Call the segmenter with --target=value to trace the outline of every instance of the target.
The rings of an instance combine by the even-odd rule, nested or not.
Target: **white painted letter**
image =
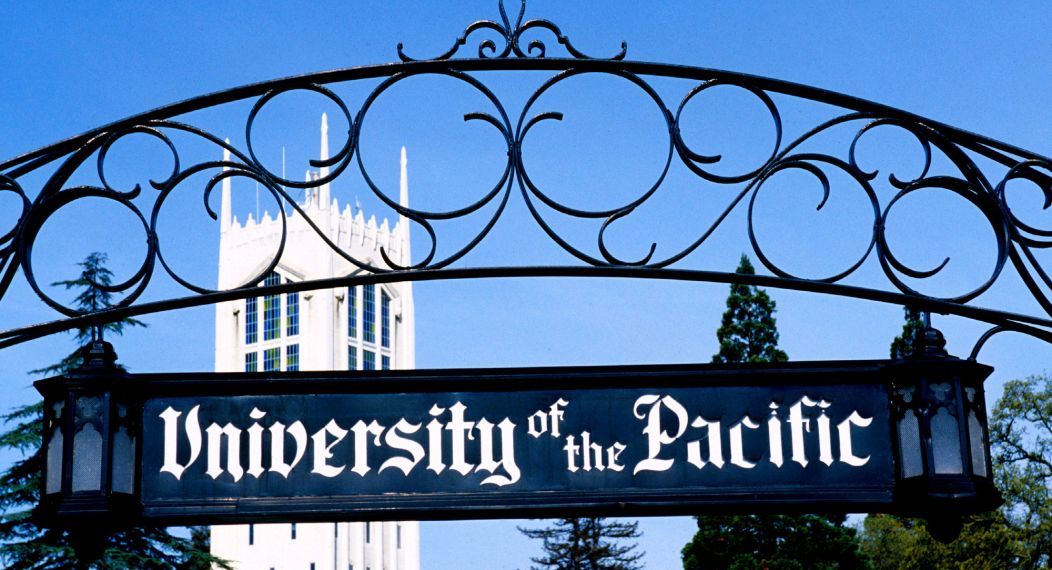
[[[688,422],[686,409],[670,396],[644,395],[637,399],[633,407],[633,415],[638,419],[647,419],[647,426],[641,431],[648,436],[648,457],[638,463],[634,469],[633,474],[646,470],[657,471],[666,471],[672,467],[674,459],[657,459],[662,446],[673,442],[685,432]],[[663,403],[677,418],[677,427],[675,435],[671,435],[661,427],[660,407]],[[649,410],[646,414],[640,413],[640,406],[650,406]]]
[[[818,426],[819,438],[819,458],[821,462],[828,466],[832,465],[834,460],[832,454],[830,420],[826,413],[826,409],[832,404],[824,400],[819,400],[818,405],[821,409],[821,415],[816,421]]]
[[[792,449],[792,460],[804,467],[807,465],[806,452],[804,438],[804,431],[810,432],[810,420],[803,417],[801,404],[810,407],[816,406],[816,402],[804,395],[800,400],[791,407],[788,422],[790,426]]]
[[[528,426],[527,433],[536,439],[548,431],[547,422],[547,413],[543,411],[539,410],[527,418]]]
[[[746,415],[742,420],[730,428],[729,432],[730,438],[731,463],[744,468],[751,468],[755,467],[756,463],[748,461],[744,457],[742,429],[743,425],[750,429],[758,429],[760,425]]]
[[[221,438],[225,437],[227,444],[227,471],[232,475],[235,482],[239,481],[244,473],[243,469],[240,463],[240,454],[241,430],[228,423],[221,428],[214,422],[205,430],[208,436],[207,469],[206,473],[214,479],[218,478],[223,472],[221,465]]]
[[[707,428],[707,433],[703,439],[708,439],[708,450],[709,458],[707,462],[701,458],[700,440],[691,442],[687,444],[688,457],[688,462],[699,468],[703,468],[710,463],[720,470],[724,466],[724,460],[722,451],[722,438],[719,421],[709,421],[698,415],[691,424],[692,427],[699,428]]]
[[[296,446],[293,461],[285,464],[284,446],[285,442],[286,426],[280,422],[276,422],[269,428],[271,440],[271,462],[270,471],[278,473],[287,478],[292,469],[298,464],[304,455],[307,447],[307,432],[302,422],[296,421],[288,427],[287,433],[292,435]]]
[[[260,477],[264,471],[262,464],[262,435],[263,429],[257,421],[250,426],[247,431],[249,435],[249,466],[247,473],[256,478]],[[257,420],[262,419],[267,413],[254,407],[249,414],[250,418]]]
[[[583,470],[590,471],[594,465],[597,470],[601,471],[605,470],[602,454],[603,450],[599,444],[591,442],[591,437],[588,431],[581,432],[582,441],[581,446],[582,450]]]
[[[370,433],[374,436],[374,445],[379,446],[381,445],[380,437],[384,430],[384,427],[374,420],[367,425],[360,419],[351,429],[354,433],[354,465],[351,470],[357,474],[363,476],[370,470],[368,463],[368,437]]]
[[[551,419],[551,436],[555,438],[561,437],[559,423],[564,416],[563,412],[560,408],[560,406],[565,407],[570,403],[560,398],[556,402],[551,405],[549,414]]]
[[[422,460],[425,454],[423,446],[413,440],[400,436],[397,431],[407,434],[416,433],[420,428],[420,424],[412,424],[401,418],[386,434],[384,440],[389,447],[408,453],[412,459],[408,457],[391,457],[380,466],[378,472],[382,472],[389,467],[393,467],[399,469],[406,475]]]
[[[427,426],[429,447],[428,456],[428,465],[427,469],[432,470],[435,474],[440,474],[446,467],[443,461],[442,428],[442,424],[436,419],[432,419]],[[440,407],[436,404],[429,410],[429,414],[436,418],[444,412],[445,408]]]
[[[201,449],[202,439],[200,426],[198,420],[199,404],[191,409],[186,418],[185,429],[190,444],[190,457],[185,465],[180,465],[178,461],[178,419],[181,413],[169,407],[158,416],[164,420],[164,449],[163,454],[164,462],[159,472],[170,472],[178,481],[185,469],[195,462],[199,455]]]
[[[620,455],[626,448],[626,445],[616,442],[607,449],[607,466],[610,470],[618,472],[623,471],[624,465],[617,463]]]
[[[451,461],[450,468],[464,475],[468,474],[474,469],[474,465],[466,462],[465,457],[466,440],[474,440],[473,428],[475,423],[465,421],[466,406],[458,401],[450,407],[451,418],[445,429],[451,432]]]
[[[872,422],[872,418],[864,418],[859,415],[857,411],[853,411],[851,415],[838,425],[840,452],[840,461],[856,467],[864,465],[868,462],[870,456],[859,458],[853,454],[851,438],[851,425],[855,425],[863,428],[869,426]]]
[[[574,444],[575,436],[571,435],[566,436],[566,444],[563,449],[567,452],[567,469],[571,472],[575,472],[579,469],[576,464],[576,455],[580,452],[580,447]]]
[[[312,473],[316,473],[326,477],[334,477],[338,475],[345,469],[345,465],[335,466],[328,464],[328,459],[332,458],[332,448],[343,440],[348,432],[340,427],[333,419],[312,436],[313,444],[313,464]],[[329,434],[335,438],[330,444],[326,441]]]
[[[501,433],[501,443],[500,462],[495,461],[492,429],[493,425],[484,418],[477,423],[480,445],[480,462],[476,469],[493,473],[499,467],[503,466],[507,476],[494,474],[482,480],[480,484],[491,484],[502,486],[515,483],[520,477],[520,471],[515,461],[514,450],[514,433],[515,425],[507,417],[498,425]]]
[[[778,406],[775,402],[771,402],[769,406],[771,410],[771,414],[768,420],[768,430],[770,454],[770,461],[780,468],[783,464],[782,434],[781,427],[781,422],[777,415]]]

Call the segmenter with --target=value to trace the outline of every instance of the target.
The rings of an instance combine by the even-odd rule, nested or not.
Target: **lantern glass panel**
[[[61,492],[62,470],[63,444],[63,436],[60,429],[55,429],[48,440],[47,447],[47,476],[45,493],[50,494]]]
[[[902,477],[907,478],[923,475],[923,460],[921,448],[918,419],[914,410],[907,410],[903,418],[899,420],[898,431],[901,460],[900,466]]]
[[[985,439],[985,432],[976,413],[978,390],[973,387],[966,387],[964,391],[969,408],[968,415],[968,433],[972,472],[974,476],[984,477],[988,476],[984,443]]]
[[[90,423],[85,423],[77,433],[74,439],[72,491],[98,491],[101,487],[102,461],[103,463],[102,450],[103,440],[99,431]]]
[[[46,467],[47,477],[45,483],[45,493],[49,494],[61,492],[62,474],[63,444],[64,440],[61,428],[62,424],[62,417],[65,405],[63,401],[50,403],[53,413],[52,421],[49,430],[50,434],[47,438],[46,447]]]
[[[133,493],[135,462],[135,439],[129,435],[126,427],[121,425],[114,434],[113,447],[112,482],[112,491],[122,493]]]
[[[900,455],[900,469],[902,478],[908,478],[923,475],[924,469],[918,418],[915,410],[907,408],[904,412],[902,418],[898,420],[898,440]],[[915,395],[915,387],[905,387],[897,390],[903,404],[908,405],[912,403]]]
[[[940,408],[931,421],[932,442],[934,465],[935,474],[959,474],[963,473],[960,436],[958,422],[946,408]]]
[[[983,429],[975,412],[970,410],[968,422],[969,440],[973,475],[984,477],[988,476],[986,466],[985,452],[983,443],[984,435]]]
[[[102,412],[102,398],[95,396],[83,396],[76,399],[76,422],[78,429],[74,439],[72,466],[72,491],[99,491],[101,487],[103,456],[103,437],[94,422],[101,422]]]

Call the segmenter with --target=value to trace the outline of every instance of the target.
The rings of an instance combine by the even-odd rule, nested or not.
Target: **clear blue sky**
[[[1052,46],[1050,12],[1045,3],[758,3],[750,7],[701,2],[635,3],[532,0],[526,16],[550,18],[585,52],[604,56],[627,40],[630,59],[722,68],[809,84],[888,104],[1052,156]],[[196,95],[287,75],[393,61],[397,42],[418,58],[444,51],[471,20],[498,17],[496,0],[440,3],[394,0],[368,3],[165,3],[4,4],[0,10],[6,28],[0,38],[0,157],[6,159],[122,117]],[[416,288],[418,366],[429,367],[707,361],[716,349],[715,334],[726,286],[559,280],[515,280],[499,282],[424,284]],[[555,95],[545,108],[567,112],[563,126],[545,126],[525,155],[532,173],[567,202],[583,205],[632,196],[653,174],[660,129],[645,101],[613,80],[589,82]],[[461,124],[460,114],[480,108],[479,98],[439,80],[398,91],[379,103],[362,147],[378,180],[388,188],[397,180],[397,148],[408,145],[413,204],[449,206],[480,195],[500,156],[487,126]],[[795,360],[882,357],[902,322],[897,308],[775,291],[783,349]],[[835,194],[826,218],[813,217],[817,189],[800,183],[773,197],[761,235],[786,264],[804,271],[832,267],[854,252],[851,193]],[[934,201],[907,209],[898,250],[917,267],[932,266],[950,251],[954,260],[939,287],[954,290],[989,268],[991,250],[982,226],[954,203]],[[517,535],[515,521],[424,523],[422,553],[425,568],[524,568],[538,547]],[[212,365],[212,317],[208,308],[148,317],[151,328],[117,344],[123,361],[136,371],[209,370]],[[649,242],[680,244],[730,193],[676,171],[657,206],[614,236],[624,258],[644,253]],[[41,257],[42,282],[69,276],[73,262],[95,248],[112,252],[117,273],[135,266],[135,232],[115,235],[111,228],[130,221],[117,212],[114,224],[67,225],[42,239],[56,252]],[[302,176],[306,158],[316,150],[317,115],[328,108],[306,97],[279,108],[258,135],[262,151],[278,166],[281,146],[287,149],[290,176]],[[718,136],[697,145],[743,163],[769,139],[767,125],[747,103],[728,97],[724,111],[705,114],[700,105],[691,120]],[[513,196],[508,215],[468,263],[568,261],[527,221],[521,199]],[[26,371],[55,360],[71,346],[64,335],[0,352],[4,410],[35,397]],[[988,387],[991,404],[1005,380],[1047,370],[1050,347],[1018,335],[993,340],[981,359],[998,368]],[[189,190],[174,222],[194,230],[175,262],[205,285],[214,283],[215,229],[200,212],[200,194]],[[649,568],[673,568],[694,524],[690,518],[645,519],[642,544]],[[730,270],[747,244],[743,216],[733,217],[686,266]],[[917,149],[901,136],[875,134],[864,149],[864,158],[906,176],[917,171]],[[146,141],[115,160],[113,179],[125,182],[164,175],[164,153]],[[17,281],[0,305],[0,329],[55,318]],[[244,104],[193,117],[200,124],[243,147]],[[1030,312],[1037,310],[1010,274],[976,304]],[[983,327],[953,319],[939,319],[953,352],[963,356]],[[517,114],[526,81],[491,78],[507,107]],[[359,182],[334,187],[341,204],[359,197],[368,212],[379,208]],[[851,283],[885,287],[872,259]],[[249,187],[237,197],[240,218],[257,207]],[[152,296],[183,294],[159,278]],[[1049,216],[1032,207],[1027,218],[1048,227]],[[0,228],[10,220],[10,202],[0,202]],[[364,91],[348,88],[346,99],[356,108]],[[921,249],[912,241],[931,238],[940,246]],[[1018,203],[1033,207],[1037,197],[1023,192]],[[589,245],[592,234],[570,232]],[[806,124],[787,118],[787,131]],[[931,229],[911,229],[923,218]]]

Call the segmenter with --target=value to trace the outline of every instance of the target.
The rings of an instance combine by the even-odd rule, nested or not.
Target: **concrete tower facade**
[[[408,369],[415,368],[413,284],[397,283],[255,297],[217,304],[215,319],[215,368],[216,372],[253,371]],[[243,570],[419,570],[419,524],[411,522],[261,524],[216,526],[211,529],[211,551]],[[384,266],[380,248],[397,264],[410,264],[409,225],[403,217],[392,226],[345,204],[342,211],[328,184],[309,190],[301,206],[320,232],[344,251],[375,266]],[[235,287],[265,269],[276,251],[282,235],[281,215],[264,214],[258,221],[250,214],[242,225],[231,212],[231,179],[223,180],[220,218],[219,289]],[[273,284],[344,276],[361,271],[333,251],[299,213],[288,213],[286,244],[276,268],[263,282]],[[400,203],[408,206],[407,158],[403,147],[401,158]],[[321,159],[328,158],[328,129],[326,115],[321,116]],[[327,177],[328,167],[308,174],[308,180]]]

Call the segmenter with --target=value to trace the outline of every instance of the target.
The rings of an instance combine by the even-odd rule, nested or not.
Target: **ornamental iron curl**
[[[478,46],[478,57],[485,59],[491,58],[500,59],[512,57],[527,58],[545,58],[547,54],[547,45],[539,40],[531,40],[525,50],[521,47],[522,34],[532,29],[542,29],[554,34],[557,42],[564,47],[574,59],[596,59],[579,51],[555,23],[544,19],[533,19],[524,21],[527,0],[521,0],[519,11],[513,25],[508,16],[503,0],[499,0],[498,5],[501,18],[500,22],[489,20],[480,20],[470,24],[456,40],[451,48],[442,54],[433,58],[435,60],[448,60],[454,57],[461,47],[465,46],[470,35],[479,30],[489,30],[500,34],[505,43],[499,51],[496,42],[489,39],[481,41]],[[419,61],[405,55],[403,43],[398,43],[397,48],[398,57],[404,62]],[[627,44],[622,42],[620,51],[608,60],[623,60],[627,54]]]
[[[398,44],[398,63],[344,69],[259,83],[196,98],[122,120],[0,164],[0,198],[11,193],[21,202],[16,223],[0,229],[0,301],[19,270],[37,296],[66,319],[0,332],[0,348],[70,328],[151,313],[271,293],[329,288],[354,283],[523,276],[604,276],[752,284],[873,300],[983,321],[993,327],[978,340],[973,357],[991,336],[1007,331],[1021,332],[1052,343],[1052,280],[1035,253],[1052,247],[1052,231],[1021,220],[1010,206],[1006,186],[1013,182],[1033,185],[1043,193],[1045,209],[1052,207],[1052,159],[883,105],[803,85],[718,70],[624,60],[628,47],[608,59],[594,59],[579,51],[557,25],[547,20],[524,20],[525,0],[513,22],[500,2],[500,21],[483,20],[471,23],[448,51],[430,60],[411,59]],[[482,122],[498,132],[508,159],[499,175],[477,200],[440,212],[404,206],[385,194],[366,166],[362,150],[363,129],[378,98],[399,83],[424,75],[451,79],[481,96],[489,108],[465,114],[464,120]],[[522,150],[537,124],[563,120],[564,112],[542,108],[541,97],[563,83],[581,77],[614,77],[637,91],[658,110],[667,146],[657,176],[635,197],[615,207],[588,209],[565,204],[531,175]],[[259,272],[231,290],[220,291],[194,283],[176,270],[164,254],[179,247],[179,240],[164,241],[158,230],[158,217],[174,192],[198,174],[212,174],[201,191],[205,213],[219,220],[209,201],[216,186],[232,177],[256,182],[279,205],[282,234],[277,250]],[[130,211],[140,222],[146,237],[146,257],[128,279],[103,289],[124,295],[113,308],[86,314],[51,297],[38,282],[33,265],[34,246],[42,226],[56,213],[84,198],[104,199]],[[822,212],[836,187],[835,176],[848,181],[863,198],[873,216],[864,223],[868,236],[860,256],[818,278],[802,278],[776,262],[756,230],[755,204],[768,181],[792,170],[809,178],[821,189],[815,210]],[[993,232],[996,257],[990,273],[961,294],[939,296],[923,293],[915,283],[938,276],[952,260],[948,257],[934,267],[914,268],[895,253],[886,233],[897,206],[920,192],[946,192],[980,215]],[[381,264],[349,254],[325,234],[287,190],[317,188],[355,170],[378,200],[423,231],[429,238],[420,260],[399,264],[381,247]],[[327,173],[306,181],[290,180],[265,166],[256,152],[254,127],[261,112],[278,97],[293,92],[314,93],[335,105],[349,128],[334,155],[309,162]],[[683,248],[658,255],[658,242],[636,257],[614,253],[607,231],[642,207],[668,184],[669,172],[677,160],[701,182],[718,187],[739,187],[713,221],[696,225],[696,235]],[[741,91],[768,113],[773,134],[771,147],[760,163],[728,175],[712,169],[725,157],[696,151],[682,129],[685,110],[702,94],[719,86]],[[478,246],[500,220],[516,188],[534,222],[553,243],[583,264],[572,266],[454,267],[459,260]],[[346,277],[255,287],[278,264],[287,237],[287,207],[302,217],[327,247],[360,270]],[[113,145],[133,134],[159,140],[171,156],[172,169],[165,179],[148,181],[156,194],[151,208],[142,210],[143,187],[115,188],[107,175],[107,158]],[[687,268],[682,265],[736,210],[745,208],[748,238],[756,258],[771,275],[748,276]],[[874,185],[881,171],[859,160],[858,144],[878,128],[897,129],[917,143],[922,163],[915,177],[886,174],[894,194],[883,203]],[[245,121],[245,149],[180,119],[191,112],[242,101],[253,103]],[[1039,315],[1018,314],[969,304],[1003,278],[1007,265],[1014,269],[1041,310]],[[484,79],[486,72],[552,72],[513,115]],[[818,103],[837,112],[794,138],[786,138],[780,99]],[[489,209],[488,217],[462,248],[440,254],[438,222],[462,219]],[[159,269],[193,295],[160,301],[138,302]],[[593,250],[576,245],[552,218],[599,222]],[[874,257],[887,281],[887,289],[867,288],[843,283]],[[189,163],[179,140],[192,139],[229,153],[230,159]],[[332,87],[372,79],[380,80],[356,109]],[[551,58],[541,39],[522,47],[523,34],[531,29],[550,32],[571,57]],[[850,129],[850,142],[836,152],[810,150],[809,145],[837,129]],[[499,34],[505,43],[481,40],[477,58],[455,58],[470,36],[481,29]],[[671,105],[653,84],[666,79],[685,80],[689,88]],[[31,199],[23,180],[51,165],[53,171]],[[71,184],[74,173],[94,159],[97,184]],[[949,172],[935,172],[937,158],[950,165]],[[980,168],[978,158],[997,166]]]

